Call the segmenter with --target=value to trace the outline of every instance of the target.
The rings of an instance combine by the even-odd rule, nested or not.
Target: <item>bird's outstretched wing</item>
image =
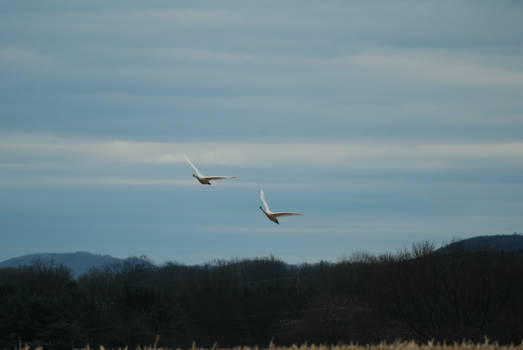
[[[194,170],[198,176],[203,177],[203,176],[196,167],[191,161],[185,153],[184,152],[184,156],[186,160],[189,164]]]
[[[210,176],[205,178],[208,180],[218,180],[232,178],[238,178],[235,176]]]
[[[260,192],[260,198],[262,201],[266,210],[266,211],[270,211],[269,205],[268,204],[265,198],[265,195],[263,189],[261,189]]]
[[[278,213],[273,213],[273,215],[277,217],[294,216],[301,216],[305,215],[300,213],[286,212],[280,212]]]

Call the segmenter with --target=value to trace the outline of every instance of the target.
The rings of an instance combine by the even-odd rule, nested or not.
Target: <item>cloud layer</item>
[[[139,164],[185,164],[184,153],[190,154],[199,164],[208,165],[232,166],[236,168],[253,169],[265,167],[312,169],[319,167],[331,168],[335,171],[404,171],[411,172],[424,171],[433,172],[458,170],[463,168],[488,169],[494,164],[501,167],[520,170],[523,163],[523,142],[480,143],[452,144],[447,143],[435,144],[396,142],[357,143],[343,142],[320,143],[292,142],[267,143],[165,142],[107,141],[57,138],[31,135],[33,136],[5,136],[0,143],[0,167],[33,166],[32,168],[47,167],[51,161],[57,166],[87,163],[99,168],[108,163]]]
[[[3,242],[0,258],[45,249],[88,250],[125,255],[145,253],[155,257],[179,256],[192,263],[215,257],[248,256],[273,253],[299,261],[321,258],[335,259],[354,250],[382,251],[407,245],[417,239],[449,239],[457,233],[471,234],[522,231],[523,159],[523,5],[517,2],[440,1],[436,3],[413,1],[338,2],[260,1],[110,1],[69,2],[53,0],[0,3],[0,220]],[[257,211],[259,187],[264,187],[274,206],[304,211],[306,216],[277,229]],[[194,182],[182,153],[187,153],[204,173],[239,175],[237,179],[206,188]]]

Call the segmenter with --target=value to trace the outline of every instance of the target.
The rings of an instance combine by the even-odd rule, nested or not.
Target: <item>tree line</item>
[[[448,252],[439,254],[429,242],[423,242],[401,252],[376,256],[364,253],[356,254],[349,259],[334,263],[324,262],[294,266],[273,257],[219,261],[203,265],[192,266],[171,262],[158,267],[145,260],[131,260],[101,269],[95,269],[75,280],[67,267],[44,264],[0,269],[0,347],[12,349],[21,342],[53,349],[69,349],[87,345],[113,347],[149,344],[160,334],[160,345],[166,347],[189,347],[193,341],[202,346],[266,345],[269,341],[284,345],[307,343],[375,343],[400,339],[451,341],[483,341],[485,336],[501,343],[520,343],[523,337],[523,252],[505,253],[486,249],[468,252],[456,245]]]

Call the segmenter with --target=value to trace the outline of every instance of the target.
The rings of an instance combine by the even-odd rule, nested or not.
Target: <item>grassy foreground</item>
[[[463,343],[442,343],[430,342],[423,344],[419,344],[413,341],[399,341],[392,343],[368,344],[364,345],[348,344],[326,345],[307,345],[309,344],[286,346],[278,346],[271,343],[268,347],[248,346],[239,346],[231,348],[221,348],[216,344],[210,348],[198,347],[194,342],[192,347],[188,349],[161,347],[157,346],[158,338],[155,344],[147,346],[138,346],[134,350],[523,350],[523,342],[518,345],[500,345],[495,342],[492,343],[487,340],[483,343],[461,342]],[[115,349],[107,349],[101,345],[99,349],[91,348],[88,344],[86,347],[72,349],[74,350],[129,350],[128,346]],[[15,350],[31,350],[31,346],[20,346]],[[33,350],[46,350],[42,347],[37,347]]]

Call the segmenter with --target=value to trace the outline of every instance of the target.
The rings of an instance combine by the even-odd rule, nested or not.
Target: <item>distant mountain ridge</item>
[[[95,254],[84,251],[79,251],[72,253],[41,253],[25,255],[13,258],[0,262],[0,268],[9,267],[15,267],[27,265],[32,265],[39,262],[46,264],[62,264],[70,268],[75,278],[88,272],[91,268],[95,267],[99,268],[110,265],[124,262],[124,259],[116,258],[109,255],[103,255]]]
[[[450,252],[452,250],[457,248],[462,249],[465,251],[490,250],[496,251],[509,252],[523,251],[523,234],[518,233],[507,235],[498,235],[478,236],[453,242],[438,249],[437,252],[444,253]]]
[[[101,268],[112,265],[126,263],[144,263],[151,266],[155,266],[144,257],[130,257],[126,259],[117,258],[109,255],[105,255],[95,254],[84,251],[79,251],[72,253],[41,253],[25,255],[5,260],[0,263],[0,268],[30,265],[40,262],[46,264],[64,265],[71,269],[74,279],[86,273],[92,268]],[[523,251],[523,234],[518,233],[507,235],[498,235],[478,236],[453,242],[436,250],[437,253],[447,253],[455,249],[462,249],[466,251],[482,250],[486,249],[507,252]],[[287,264],[288,268],[292,268],[295,265]]]

